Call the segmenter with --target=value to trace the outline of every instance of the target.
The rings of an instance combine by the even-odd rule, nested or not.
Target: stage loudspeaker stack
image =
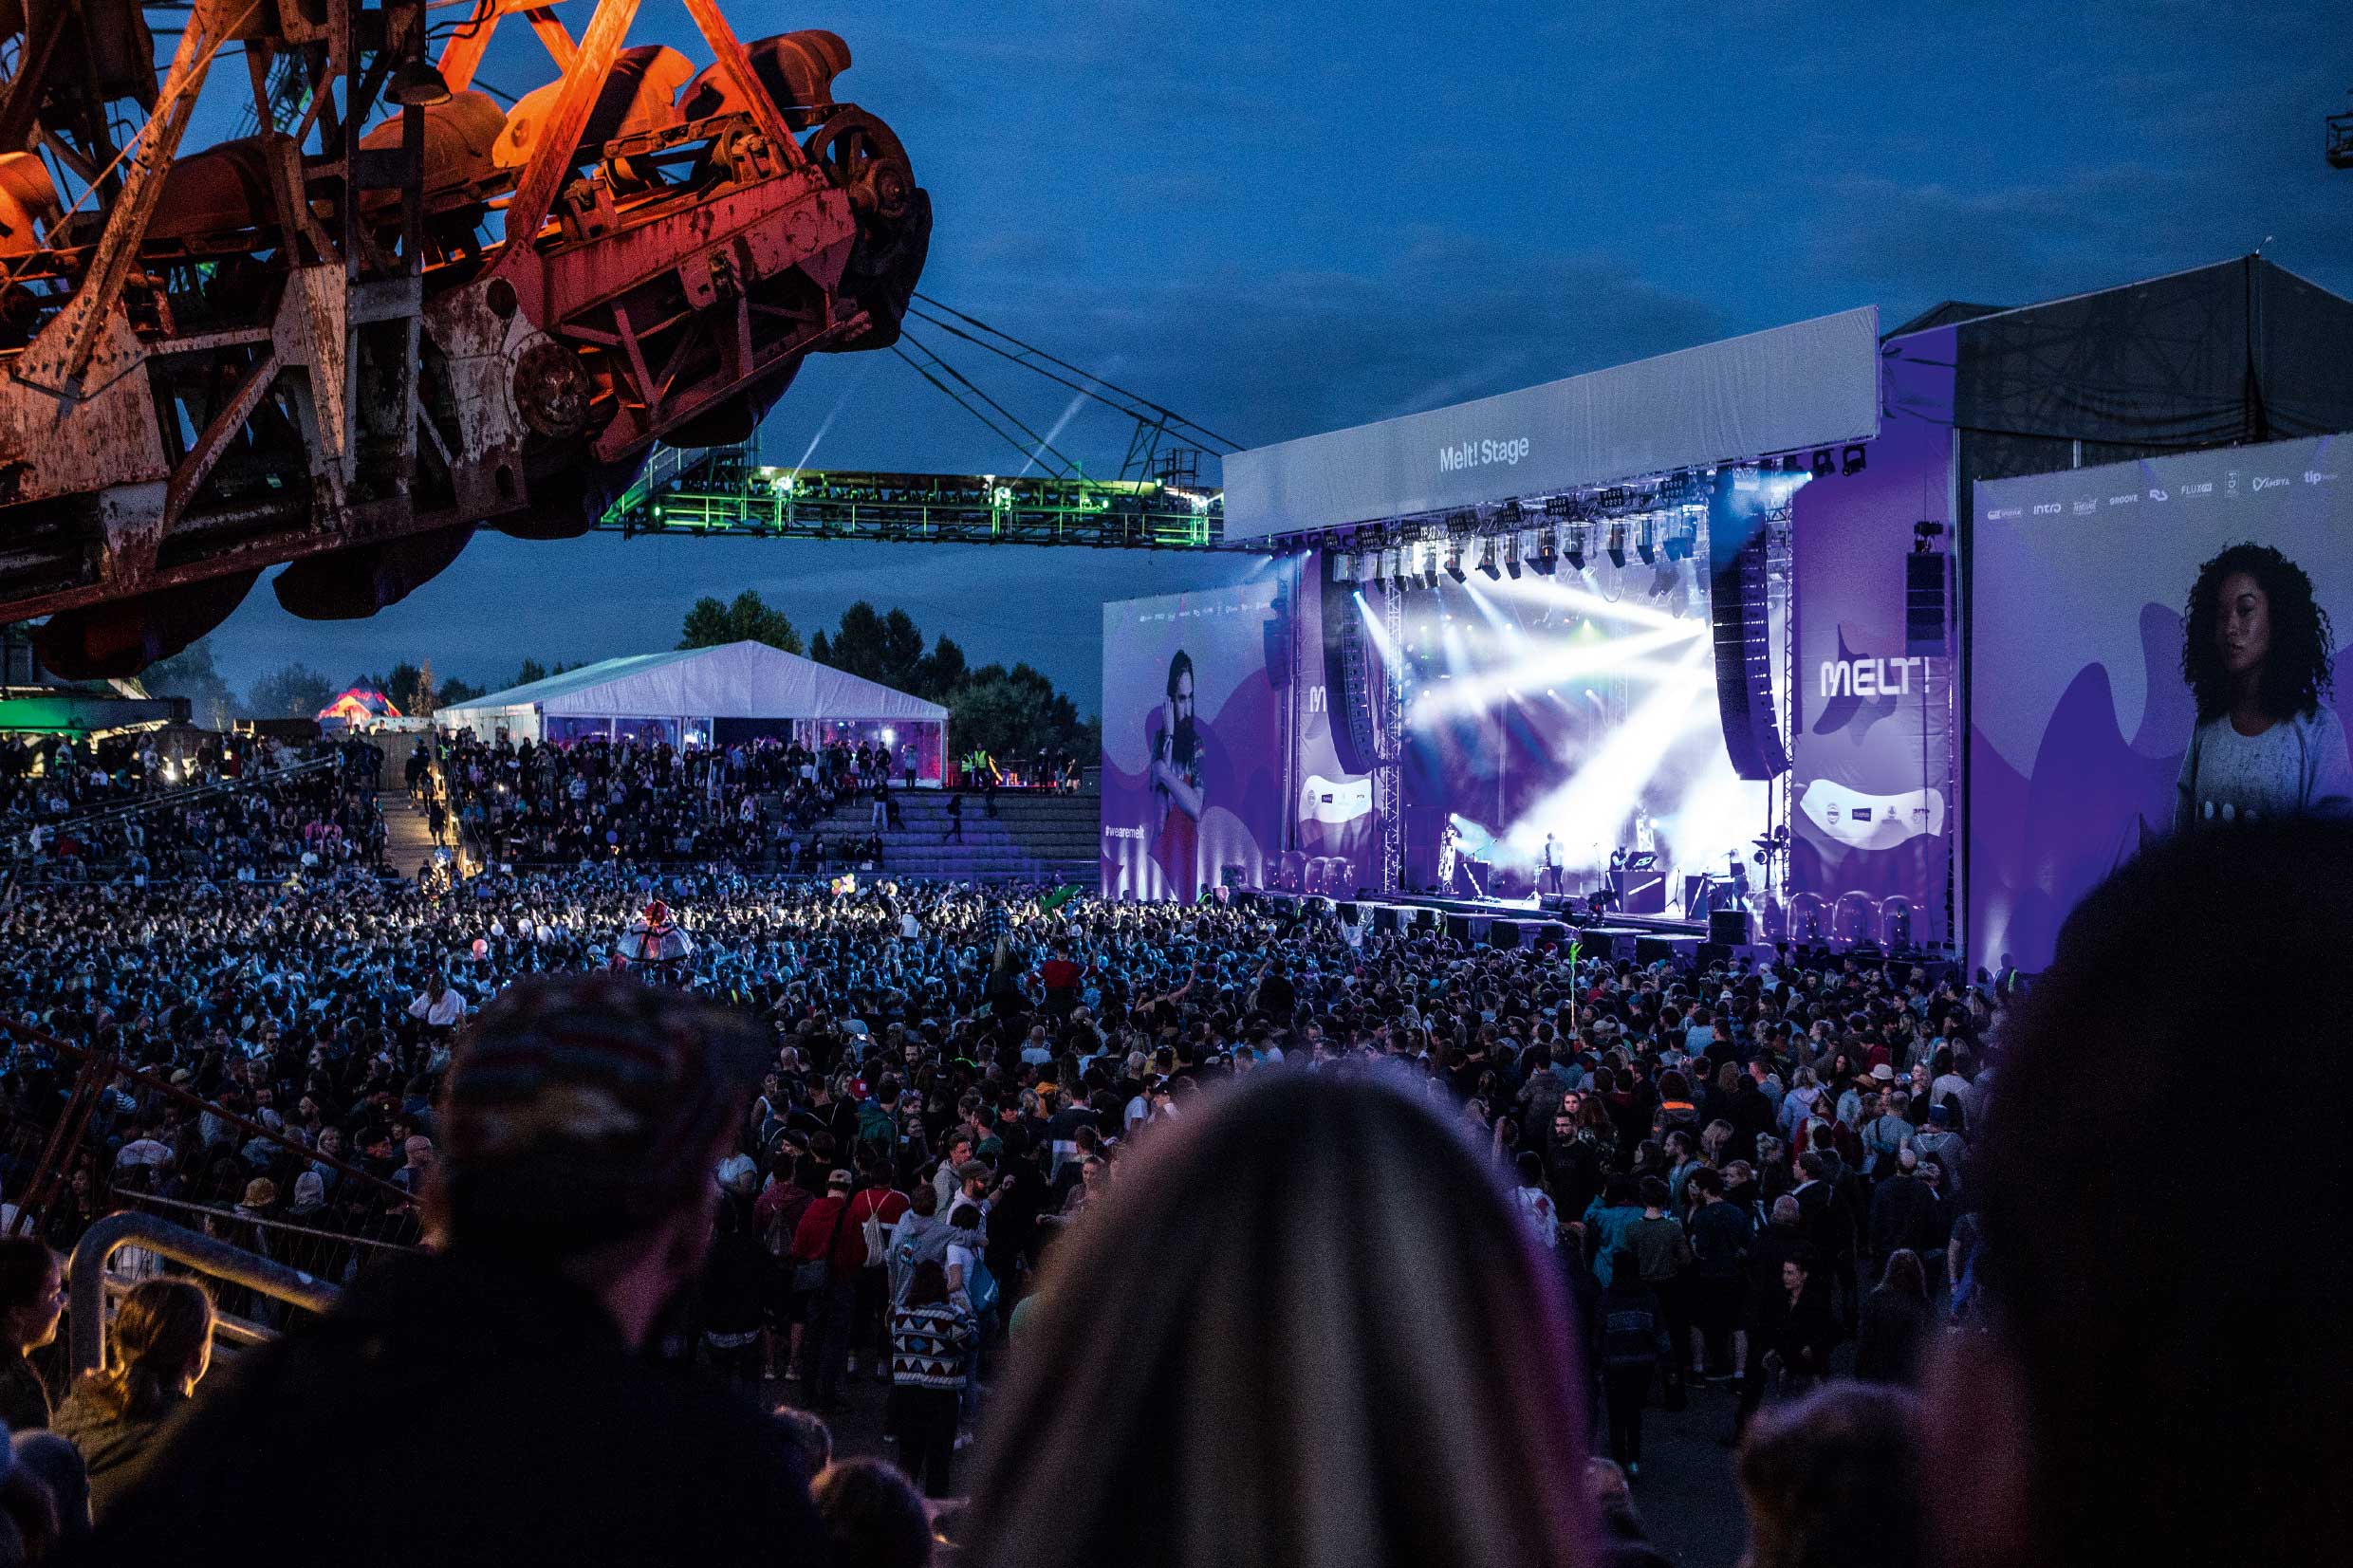
[[[1948,652],[1946,636],[1949,557],[1937,552],[1914,552],[1906,557],[1906,595],[1905,655],[1911,657],[1944,657]]]
[[[1414,927],[1428,930],[1435,930],[1438,923],[1438,914],[1436,910],[1426,907],[1417,907],[1413,912],[1411,920]]]
[[[1449,913],[1445,917],[1445,932],[1448,936],[1466,945],[1472,941],[1472,926],[1470,916]]]
[[[1547,921],[1538,928],[1539,941],[1556,944],[1565,944],[1568,938],[1568,928],[1563,923],[1556,921]]]
[[[1729,757],[1739,779],[1768,781],[1788,770],[1788,757],[1776,719],[1773,678],[1774,648],[1769,628],[1767,554],[1768,540],[1763,493],[1753,483],[1741,490],[1733,467],[1719,470],[1709,526],[1709,564],[1714,659],[1721,723]]]
[[[1728,946],[1742,946],[1750,942],[1750,914],[1746,909],[1714,910],[1709,916],[1709,939],[1711,943]]]
[[[1344,925],[1355,926],[1361,921],[1361,906],[1352,900],[1337,903],[1336,910],[1340,919]]]
[[[1639,964],[1645,965],[1663,960],[1671,960],[1675,957],[1673,942],[1669,938],[1637,934],[1635,942],[1635,961]]]
[[[1490,924],[1489,938],[1491,946],[1503,950],[1517,950],[1521,944],[1521,929],[1517,923],[1507,920],[1498,919]]]
[[[1395,906],[1380,905],[1375,907],[1373,930],[1378,933],[1394,933],[1399,929],[1399,911]]]
[[[1695,966],[1702,971],[1714,967],[1729,967],[1732,950],[1729,945],[1712,941],[1700,944],[1695,950]]]

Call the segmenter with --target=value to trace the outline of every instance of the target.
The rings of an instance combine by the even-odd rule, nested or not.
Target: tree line
[[[1045,752],[1090,761],[1100,752],[1100,720],[1081,717],[1076,703],[1027,662],[971,666],[961,646],[943,634],[929,641],[903,608],[880,611],[862,599],[843,611],[837,625],[806,640],[782,612],[748,589],[728,602],[714,597],[699,598],[684,616],[678,647],[683,650],[754,640],[948,707],[951,743],[960,756],[979,747],[1008,762]],[[524,657],[511,679],[491,688],[435,673],[429,657],[338,682],[302,661],[291,661],[236,693],[217,670],[207,638],[149,668],[140,678],[151,694],[189,698],[194,723],[219,729],[234,719],[310,718],[348,689],[381,692],[405,714],[428,716],[436,710],[582,667]]]

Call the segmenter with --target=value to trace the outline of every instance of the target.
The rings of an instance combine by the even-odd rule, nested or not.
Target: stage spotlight
[[[1355,563],[1350,553],[1335,551],[1331,557],[1331,581],[1337,583],[1354,582],[1355,579]]]
[[[1460,540],[1449,541],[1445,567],[1446,574],[1459,584],[1467,581],[1462,564],[1462,545]]]
[[[1515,534],[1507,538],[1505,561],[1506,571],[1510,579],[1517,581],[1522,577],[1521,546],[1519,537]]]
[[[1606,554],[1613,567],[1622,569],[1625,564],[1625,538],[1623,526],[1613,525],[1608,530]]]
[[[1491,537],[1484,542],[1479,567],[1479,571],[1493,581],[1499,578],[1496,560],[1496,542]]]
[[[1637,549],[1639,558],[1644,565],[1656,564],[1655,528],[1648,524],[1638,526],[1637,536]]]
[[[1849,477],[1863,470],[1866,465],[1866,448],[1861,444],[1850,444],[1842,449],[1841,473]]]
[[[1586,530],[1581,526],[1569,530],[1566,558],[1572,571],[1582,573],[1586,567]]]
[[[1539,576],[1554,577],[1557,567],[1558,552],[1557,536],[1555,530],[1547,526],[1539,533],[1537,547],[1532,563]]]
[[[1816,450],[1812,454],[1810,464],[1810,474],[1816,478],[1825,478],[1836,472],[1836,465],[1831,452],[1827,448]]]
[[[1434,591],[1438,587],[1440,567],[1438,547],[1435,544],[1422,546],[1420,555],[1424,587]]]

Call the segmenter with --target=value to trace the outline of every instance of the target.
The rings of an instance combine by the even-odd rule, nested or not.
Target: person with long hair
[[[1335,1073],[1259,1074],[1161,1134],[1052,1254],[979,1449],[967,1560],[977,1568],[1192,1568],[1244,1562],[1304,1568],[1559,1568],[1599,1560],[1582,1489],[1584,1397],[1556,1278],[1478,1153],[1433,1110],[1382,1079]]]
[[[1169,896],[1190,901],[1199,889],[1196,851],[1204,802],[1200,732],[1196,722],[1194,663],[1188,654],[1180,650],[1172,657],[1165,687],[1166,701],[1154,734],[1149,776],[1158,807],[1154,826],[1152,853],[1169,877]]]
[[[1918,1252],[1902,1246],[1888,1254],[1881,1284],[1873,1288],[1862,1305],[1855,1365],[1855,1376],[1865,1381],[1915,1386],[1935,1332],[1924,1266]]]
[[[2177,780],[2174,821],[2177,831],[2255,818],[2353,816],[2353,768],[2343,726],[2325,701],[2332,689],[2333,629],[2306,571],[2271,546],[2241,542],[2203,563],[2186,604],[2181,673],[2196,703],[2196,722]]]
[[[76,1444],[86,1465],[92,1515],[102,1523],[108,1505],[164,1422],[186,1403],[210,1368],[215,1314],[212,1297],[202,1284],[188,1279],[159,1279],[135,1285],[122,1297],[110,1326],[106,1365],[79,1378],[57,1412],[53,1430]]]

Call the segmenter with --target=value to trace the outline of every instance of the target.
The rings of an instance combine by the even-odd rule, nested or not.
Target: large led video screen
[[[2223,450],[1975,485],[1971,556],[1967,893],[1971,954],[1979,965],[2011,963],[2030,972],[2047,964],[2059,926],[2085,892],[2156,836],[2249,817],[2353,813],[2353,764],[2338,711],[2353,672],[2353,448],[2341,436]]]
[[[1103,608],[1103,645],[1101,891],[1105,897],[1193,900],[1232,875],[1243,886],[1265,886],[1269,865],[1281,855],[1285,757],[1284,671],[1269,671],[1269,650],[1288,636],[1279,600],[1292,565],[1276,561],[1262,579],[1232,587],[1108,603]]]

